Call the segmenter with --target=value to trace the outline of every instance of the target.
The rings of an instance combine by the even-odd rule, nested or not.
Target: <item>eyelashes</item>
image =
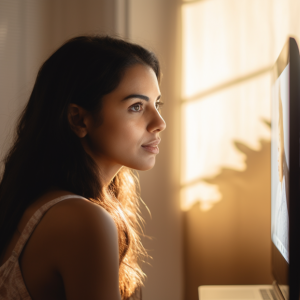
[[[143,109],[144,103],[142,102],[138,102],[134,104],[129,107],[129,110],[132,112],[139,112],[143,111]],[[161,101],[156,101],[155,106],[158,111],[160,111],[160,110],[164,103]]]
[[[129,107],[129,110],[133,112],[140,112],[142,110],[143,104],[142,102],[138,102]]]
[[[157,101],[155,104],[156,107],[159,111],[160,109],[164,104],[165,103],[161,101]]]

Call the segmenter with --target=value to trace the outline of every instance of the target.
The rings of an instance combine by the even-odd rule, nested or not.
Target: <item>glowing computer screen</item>
[[[271,165],[271,237],[274,244],[287,262],[289,263],[289,193],[289,138],[289,63],[272,86],[272,124]]]

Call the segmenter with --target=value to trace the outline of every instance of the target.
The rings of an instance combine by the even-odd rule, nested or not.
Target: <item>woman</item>
[[[29,101],[20,118],[14,143],[5,159],[5,167],[0,186],[0,299],[108,299],[113,300],[128,299],[142,283],[143,274],[138,265],[138,257],[145,253],[138,237],[138,197],[135,186],[136,179],[129,169],[148,170],[154,166],[160,140],[159,134],[166,126],[159,112],[160,103],[160,66],[154,54],[137,45],[109,37],[81,36],[70,40],[55,52],[41,67]]]

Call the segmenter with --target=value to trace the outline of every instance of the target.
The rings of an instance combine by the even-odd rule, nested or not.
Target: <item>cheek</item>
[[[117,119],[112,119],[102,124],[97,133],[98,147],[101,152],[101,150],[109,154],[115,154],[120,152],[120,150],[125,153],[131,152],[136,150],[142,141],[142,136],[143,132],[141,127],[136,123],[124,120],[120,118],[115,118]]]
[[[127,121],[119,119],[114,121],[112,119],[106,122],[103,122],[101,126],[94,131],[91,137],[93,147],[92,151],[95,157],[107,159],[109,161],[123,165],[133,169],[144,170],[149,170],[155,165],[155,155],[150,155],[141,148],[141,145],[146,142],[145,137],[146,130],[143,122],[137,122],[137,120],[127,120]]]

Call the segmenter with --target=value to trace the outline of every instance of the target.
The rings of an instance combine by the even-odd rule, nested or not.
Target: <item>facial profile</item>
[[[99,166],[102,171],[114,167],[116,171],[122,166],[140,170],[149,170],[154,166],[160,140],[159,133],[165,129],[166,125],[159,112],[160,100],[160,91],[157,78],[153,70],[148,66],[141,64],[137,64],[126,69],[122,78],[116,89],[103,97],[103,102],[101,110],[95,115],[87,113],[82,116],[84,126],[78,126],[82,134],[77,134],[81,139],[82,144],[85,150],[94,160]]]

